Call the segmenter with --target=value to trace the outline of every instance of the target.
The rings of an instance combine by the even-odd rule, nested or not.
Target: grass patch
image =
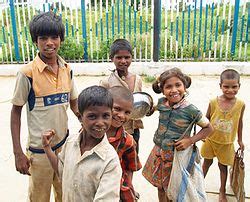
[[[145,75],[141,76],[143,77],[143,81],[147,83],[152,83],[157,79],[153,76]]]

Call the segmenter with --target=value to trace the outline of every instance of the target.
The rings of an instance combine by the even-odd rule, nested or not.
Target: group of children
[[[139,137],[140,133],[139,128],[144,128],[141,120],[131,120],[130,115],[133,109],[133,92],[142,91],[142,82],[139,76],[128,71],[132,58],[132,47],[126,39],[118,39],[111,45],[110,57],[116,68],[106,80],[100,81],[100,86],[92,86],[85,89],[78,95],[77,106],[72,103],[76,102],[72,79],[68,81],[66,88],[72,97],[68,99],[73,111],[79,119],[81,124],[81,129],[78,134],[66,136],[64,142],[55,149],[55,142],[58,136],[58,129],[50,127],[40,133],[42,150],[46,155],[55,173],[62,185],[62,201],[136,201],[140,195],[134,190],[132,182],[133,172],[142,168],[138,155]],[[221,178],[220,201],[226,201],[226,192],[227,166],[233,164],[234,148],[233,144],[237,133],[239,147],[244,151],[244,145],[242,139],[243,115],[245,106],[243,102],[235,97],[240,87],[240,77],[237,71],[229,69],[222,72],[220,80],[220,87],[222,91],[222,95],[210,101],[206,116],[196,107],[187,100],[187,90],[191,84],[191,78],[176,67],[163,72],[152,85],[154,92],[163,94],[154,109],[159,111],[159,123],[153,139],[155,144],[143,169],[143,175],[150,183],[158,188],[158,195],[159,201],[169,201],[167,194],[168,185],[172,168],[174,148],[178,151],[184,150],[200,140],[204,141],[200,153],[204,157],[203,170],[205,177],[214,157],[218,158]],[[62,62],[57,54],[57,48],[58,38],[64,41],[59,31],[53,26],[45,33],[37,29],[35,33],[39,41],[38,45],[39,53],[37,57],[48,65],[53,70],[53,65],[46,63],[48,58],[53,57],[59,66]],[[41,105],[40,97],[33,93],[26,93],[27,97],[21,104],[28,100],[29,110],[36,105]],[[17,170],[23,174],[29,174],[29,168],[33,161],[29,161],[22,154],[22,162],[24,158],[26,166],[17,166]],[[197,134],[190,136],[192,127],[188,128],[190,124],[197,124],[202,128]],[[35,145],[28,151],[36,153],[40,145]],[[16,118],[12,114],[12,137],[14,129]],[[19,106],[20,102],[13,100],[13,106]],[[180,140],[180,136],[189,129],[186,136]],[[43,67],[41,64],[35,73],[41,72]],[[24,97],[24,93],[18,93],[19,96]],[[30,100],[34,96],[37,102]],[[37,88],[36,81],[33,88]],[[15,151],[15,141],[13,140],[14,149]],[[50,103],[46,105],[51,108]],[[53,119],[58,119],[54,115]]]

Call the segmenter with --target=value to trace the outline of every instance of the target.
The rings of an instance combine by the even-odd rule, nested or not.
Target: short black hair
[[[133,103],[134,99],[133,98],[133,93],[128,89],[122,86],[114,86],[110,88],[109,91],[113,97],[114,101],[116,97],[117,98],[121,98],[127,101],[128,102],[129,102]]]
[[[220,76],[220,83],[222,84],[225,79],[231,80],[231,79],[239,81],[237,82],[240,83],[240,75],[236,70],[232,69],[227,69],[223,71]]]
[[[116,39],[112,44],[110,48],[110,57],[111,59],[114,58],[115,54],[119,53],[118,52],[118,51],[123,50],[127,50],[132,56],[132,47],[129,41],[125,39]]]
[[[93,86],[88,87],[81,92],[78,97],[78,109],[81,115],[83,114],[83,113],[88,107],[93,106],[106,106],[112,109],[113,105],[113,99],[111,94],[105,87],[95,85]]]
[[[60,36],[61,41],[64,41],[65,30],[64,26],[62,22],[62,18],[51,11],[47,12],[43,12],[33,17],[29,24],[29,28],[31,37],[33,42],[36,43],[37,41],[38,36],[51,36],[55,35],[56,36]]]

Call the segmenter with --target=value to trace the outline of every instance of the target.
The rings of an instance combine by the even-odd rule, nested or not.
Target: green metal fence
[[[0,34],[0,61],[3,63],[26,63],[33,59],[36,54],[36,47],[32,44],[28,29],[28,24],[32,16],[40,12],[51,10],[61,16],[65,25],[66,35],[66,40],[60,49],[60,53],[67,61],[83,62],[92,62],[109,61],[109,49],[111,42],[117,38],[125,38],[129,40],[133,47],[133,55],[134,61],[151,61],[153,56],[154,1],[148,0],[88,0],[76,0],[72,1],[68,0],[55,1],[43,0],[0,0],[0,22],[2,26],[2,31]],[[178,61],[195,60],[221,61],[234,60],[245,61],[249,60],[250,54],[249,42],[250,10],[250,3],[244,0],[161,0],[161,17],[160,44],[159,57],[161,61]]]

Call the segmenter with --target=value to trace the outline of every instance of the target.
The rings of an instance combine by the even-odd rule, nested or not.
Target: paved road
[[[0,179],[1,201],[6,202],[19,202],[26,201],[28,182],[28,177],[21,175],[15,171],[14,160],[12,152],[12,146],[9,125],[11,104],[10,102],[15,84],[15,77],[0,77],[0,83],[1,87],[0,94],[0,106],[1,118],[0,125],[1,131],[0,140],[1,144],[0,151]],[[221,93],[220,92],[218,77],[210,77],[198,76],[192,77],[193,81],[190,90],[189,100],[193,103],[205,113],[209,99]],[[139,154],[142,164],[144,164],[150,151],[153,146],[152,138],[158,122],[158,112],[149,117],[144,118],[145,129],[141,131],[140,148],[140,152]],[[238,97],[244,100],[247,106],[244,119],[244,129],[243,133],[246,146],[245,159],[250,159],[250,140],[248,132],[250,129],[250,109],[247,104],[250,103],[249,89],[250,83],[250,77],[243,77],[241,81],[242,85]],[[134,185],[136,190],[140,193],[141,197],[140,201],[145,202],[152,202],[157,201],[157,190],[143,178],[140,171],[137,171],[134,176]],[[206,190],[209,192],[217,192],[219,188],[219,173],[216,162],[208,173],[206,180]],[[103,77],[76,77],[76,83],[79,91],[84,88],[91,85],[98,84],[98,81]],[[245,160],[246,168],[246,173],[245,186],[247,195],[250,196],[250,162]],[[22,144],[24,149],[27,138],[26,114],[24,111],[22,118]],[[78,131],[79,127],[78,121],[69,110],[69,126],[71,131],[74,132]],[[155,103],[159,95],[154,94],[149,84],[144,84],[144,90],[154,96]],[[218,201],[218,194],[208,194],[208,201]],[[236,201],[234,197],[227,196],[230,202]],[[231,192],[228,185],[228,192],[231,193]]]

